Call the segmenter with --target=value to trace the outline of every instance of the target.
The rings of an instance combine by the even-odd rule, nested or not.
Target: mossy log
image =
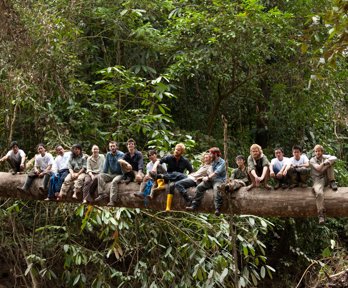
[[[309,217],[317,215],[315,203],[315,197],[311,188],[302,188],[273,190],[255,189],[247,192],[245,188],[241,188],[240,190],[231,194],[224,195],[224,204],[221,212],[228,214],[249,214],[266,217],[266,216],[287,217]],[[28,200],[42,200],[48,196],[43,195],[38,188],[41,184],[42,179],[36,179],[33,184],[30,190],[30,194],[25,194],[18,191],[17,187],[23,185],[26,175],[13,175],[9,173],[0,172],[0,197],[5,198],[12,198]],[[147,208],[159,211],[164,211],[166,202],[166,192],[160,192],[157,197],[145,205],[144,201],[134,196],[134,192],[139,191],[139,185],[134,182],[129,184],[120,184],[119,189],[118,201],[116,203],[116,207],[141,208]],[[327,187],[325,190],[325,205],[327,212],[327,216],[338,217],[348,217],[348,187],[340,187],[336,193]],[[196,212],[214,212],[213,195],[213,190],[207,190],[201,206]],[[177,193],[175,193],[172,206],[172,211],[184,211],[186,204],[183,198]],[[65,202],[76,202],[69,194]],[[194,189],[190,189],[189,194],[194,196]],[[107,204],[107,202],[100,204],[102,206]]]

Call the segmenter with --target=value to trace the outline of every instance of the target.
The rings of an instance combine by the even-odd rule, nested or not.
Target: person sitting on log
[[[37,147],[38,154],[35,155],[34,167],[28,174],[25,182],[23,186],[16,188],[21,192],[28,193],[31,186],[35,178],[43,178],[43,184],[38,188],[43,192],[47,193],[49,180],[52,173],[51,169],[54,162],[53,156],[47,152],[44,144],[40,143]]]
[[[311,177],[313,181],[313,185],[312,189],[315,194],[316,198],[316,205],[318,213],[319,220],[319,224],[322,225],[325,223],[325,218],[324,195],[324,187],[328,185],[333,189],[331,190],[337,191],[337,184],[335,180],[334,170],[333,166],[337,159],[335,156],[328,155],[324,155],[324,148],[320,145],[316,145],[313,150],[314,150],[315,156],[311,158],[310,162],[311,170]]]
[[[118,161],[124,157],[124,153],[118,150],[118,144],[114,141],[109,141],[109,152],[106,154],[104,166],[102,172],[98,177],[98,196],[94,201],[98,203],[108,198],[109,198],[109,202],[110,206],[114,206],[117,199],[118,187],[118,183],[123,179],[123,175],[120,163]],[[105,188],[107,182],[111,182],[110,192],[106,191],[106,186]]]
[[[309,160],[306,154],[302,153],[302,147],[299,145],[295,145],[292,147],[292,151],[293,157],[290,158],[289,161],[288,165],[286,169],[289,176],[290,182],[291,183],[289,187],[290,189],[294,188],[298,186],[304,188],[308,187],[307,182],[309,180],[310,174]]]
[[[130,138],[127,142],[127,147],[128,151],[124,154],[123,158],[117,161],[120,163],[123,173],[123,179],[120,181],[127,184],[134,181],[140,184],[144,178],[143,169],[144,164],[143,160],[143,156],[141,152],[136,149],[136,143],[134,139]]]
[[[250,154],[247,161],[248,165],[248,171],[252,184],[251,184],[246,188],[248,192],[249,191],[255,187],[259,187],[261,183],[262,185],[263,183],[264,188],[269,190],[272,188],[269,184],[268,186],[269,174],[269,164],[270,164],[267,158],[263,153],[261,146],[257,144],[253,144],[250,148]]]
[[[105,156],[104,155],[99,153],[99,148],[97,145],[93,145],[91,150],[92,154],[92,155],[87,158],[87,168],[86,175],[84,180],[84,184],[82,189],[83,193],[83,203],[93,202],[94,195],[97,189],[98,185],[98,180],[97,176],[102,172],[104,165],[105,160]]]
[[[71,156],[71,151],[69,151],[65,152],[63,147],[61,146],[63,145],[57,145],[55,149],[57,154],[57,155],[54,160],[53,169],[52,169],[54,172],[50,179],[49,187],[48,192],[48,197],[43,200],[48,201],[55,200],[58,195],[64,181],[67,175],[69,174],[68,163]]]
[[[242,155],[238,155],[235,160],[236,160],[237,168],[233,170],[232,174],[230,178],[230,182],[222,184],[219,189],[223,192],[233,192],[238,190],[239,188],[244,187],[249,185],[249,178],[247,168],[245,164],[245,157]]]
[[[196,193],[192,201],[192,205],[185,208],[189,211],[194,211],[199,207],[204,196],[204,193],[209,189],[213,188],[214,194],[215,215],[218,216],[221,214],[220,210],[223,204],[222,199],[218,187],[226,181],[226,172],[225,161],[221,157],[221,153],[219,147],[213,147],[209,149],[212,159],[212,171],[209,175],[202,178],[202,182],[198,185],[196,189]]]
[[[23,150],[19,149],[18,143],[16,141],[12,141],[10,145],[11,150],[9,150],[5,156],[0,159],[0,162],[6,161],[8,162],[10,166],[12,171],[11,170],[12,175],[14,175],[18,173],[23,173],[25,169],[25,165],[26,155]]]
[[[187,203],[187,204],[191,204],[192,199],[188,194],[186,189],[190,188],[191,187],[196,187],[198,184],[202,182],[203,177],[205,177],[211,174],[212,174],[212,157],[210,153],[206,151],[203,155],[202,160],[202,164],[199,169],[195,172],[190,173],[187,177],[174,183],[174,187],[181,195]],[[170,211],[170,206],[169,209],[165,211]],[[168,192],[171,193],[172,191]]]
[[[270,177],[274,179],[275,180],[275,184],[274,189],[276,190],[281,187],[284,189],[288,187],[287,167],[288,165],[289,159],[288,157],[284,157],[284,152],[283,148],[279,147],[278,147],[274,149],[275,156],[276,157],[271,160],[271,163],[269,167],[270,169]]]
[[[148,158],[151,162],[147,163],[146,168],[147,173],[144,177],[142,183],[141,183],[139,192],[135,192],[134,194],[135,196],[143,199],[145,195],[144,194],[144,190],[149,188],[152,192],[148,195],[151,200],[153,197],[153,189],[154,183],[152,178],[150,175],[150,173],[153,169],[154,164],[159,160],[157,156],[157,151],[155,150],[149,150],[148,153]],[[165,173],[166,171],[166,164],[164,163],[162,164],[157,166],[157,173]],[[157,181],[162,180],[161,178]]]
[[[61,201],[65,197],[66,197],[72,186],[73,188],[73,193],[72,198],[77,200],[82,190],[83,185],[85,176],[86,166],[86,158],[83,154],[82,150],[82,146],[79,144],[73,144],[71,151],[71,156],[68,163],[69,174],[68,174],[63,183],[59,194],[56,200]]]
[[[189,173],[193,173],[193,168],[191,164],[188,159],[183,156],[185,152],[185,145],[179,142],[175,147],[173,154],[165,156],[158,161],[154,164],[153,169],[150,173],[150,176],[155,180],[159,179],[163,179],[170,184],[169,182],[173,183],[177,181],[182,180],[188,176],[184,173],[186,169]],[[167,163],[167,172],[162,174],[157,174],[157,169],[158,165],[163,163]],[[166,210],[170,210],[172,202],[173,197],[173,193],[168,193],[167,197],[166,206]],[[168,190],[174,189],[173,184]]]

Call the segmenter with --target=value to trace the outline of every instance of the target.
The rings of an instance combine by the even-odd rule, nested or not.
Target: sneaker
[[[288,184],[283,183],[282,186],[281,184],[282,189],[287,189],[289,187]]]
[[[115,206],[115,202],[113,201],[109,201],[111,202],[107,203],[107,206],[110,207],[114,207]]]
[[[334,181],[331,181],[330,186],[333,191],[337,191],[338,189],[338,187],[336,181],[332,180]]]
[[[276,190],[280,188],[280,184],[281,183],[277,182],[276,183],[274,186],[274,190]]]
[[[272,188],[273,187],[267,184],[265,184],[264,187],[266,190],[271,190]]]
[[[17,173],[17,171],[12,171],[11,173],[12,175],[16,175]]]
[[[221,213],[220,209],[216,209],[215,211],[215,215],[218,216],[222,215],[221,214]]]
[[[28,193],[28,190],[25,189],[21,187],[17,187],[17,190],[22,193]]]
[[[194,211],[196,208],[193,206],[188,206],[184,208],[188,211]]]
[[[57,200],[54,198],[48,197],[43,200],[45,201],[53,201]]]
[[[42,192],[42,194],[46,194],[48,191],[48,189],[46,189],[42,186],[39,187],[40,192]]]
[[[319,225],[324,225],[325,223],[325,217],[323,215],[319,215],[319,222],[318,220]]]
[[[252,184],[248,186],[247,185],[246,190],[249,191],[253,188],[254,188],[254,185]]]
[[[109,199],[109,195],[103,194],[99,195],[95,200],[95,202],[101,202],[107,199],[108,197]]]
[[[300,187],[302,188],[306,188],[309,186],[305,183],[300,183]]]

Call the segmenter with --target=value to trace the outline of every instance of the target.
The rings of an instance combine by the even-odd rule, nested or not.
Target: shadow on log
[[[230,195],[223,195],[224,203],[222,212],[226,214],[250,214],[265,217],[269,216],[282,217],[309,217],[317,215],[315,203],[315,198],[311,188],[303,188],[271,190],[258,189],[254,189],[248,192],[244,187]],[[42,182],[42,179],[36,179],[30,189],[30,194],[25,194],[18,191],[17,187],[23,185],[27,175],[13,175],[9,173],[0,172],[0,197],[5,198],[11,198],[29,200],[42,200],[48,196],[43,195],[38,188]],[[146,207],[144,201],[134,196],[134,192],[139,191],[139,185],[134,182],[129,184],[120,184],[119,189],[118,201],[116,203],[116,207],[141,208],[147,208],[159,211],[165,210],[166,198],[166,193],[162,192],[153,200],[148,202]],[[348,217],[348,187],[340,187],[336,193],[327,187],[324,194],[327,216],[336,217]],[[196,212],[204,212],[211,213],[215,210],[213,202],[213,190],[207,190],[200,209]],[[177,211],[185,211],[186,204],[182,197],[177,193],[175,193],[172,206],[172,210]],[[64,202],[78,202],[72,199],[70,194]],[[194,196],[194,189],[190,189],[189,194]],[[106,201],[99,206],[106,205]],[[231,206],[227,205],[230,201]]]

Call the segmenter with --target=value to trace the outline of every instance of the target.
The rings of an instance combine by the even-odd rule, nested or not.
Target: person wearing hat
[[[18,143],[16,141],[12,141],[10,145],[11,150],[9,150],[5,156],[0,159],[0,162],[7,161],[9,161],[8,162],[12,169],[12,174],[14,175],[18,173],[24,172],[25,166],[26,155],[23,150],[19,149]]]
[[[87,161],[85,157],[82,152],[82,146],[79,144],[74,144],[71,149],[71,156],[68,163],[69,174],[67,176],[64,181],[61,189],[57,198],[58,201],[62,200],[67,194],[71,187],[73,186],[73,192],[72,199],[78,199],[78,194],[80,194],[84,183],[85,173],[87,166]]]
[[[213,147],[209,149],[212,159],[212,171],[209,175],[202,178],[202,182],[198,185],[196,189],[196,193],[192,201],[191,206],[186,207],[186,210],[191,211],[195,210],[199,207],[204,196],[205,191],[212,188],[214,192],[215,215],[218,216],[221,214],[222,198],[219,191],[219,187],[225,182],[226,178],[226,174],[225,161],[221,157],[221,153],[219,147]]]
[[[22,187],[16,187],[21,192],[27,193],[33,182],[35,178],[43,178],[43,184],[39,188],[39,189],[47,192],[50,177],[52,174],[52,165],[54,164],[54,160],[52,154],[47,152],[44,144],[41,143],[37,145],[38,154],[35,155],[34,167],[28,174],[25,183]]]

